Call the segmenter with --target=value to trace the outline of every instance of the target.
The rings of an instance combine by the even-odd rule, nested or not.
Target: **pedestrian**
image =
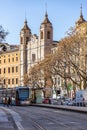
[[[4,106],[7,105],[7,97],[5,97],[4,104]]]
[[[8,108],[10,104],[11,106],[11,98],[9,96],[7,103]]]

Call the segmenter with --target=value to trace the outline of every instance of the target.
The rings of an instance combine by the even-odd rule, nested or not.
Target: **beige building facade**
[[[5,50],[2,49],[1,53],[0,51],[0,87],[9,87],[7,88],[12,87],[14,87],[19,85],[20,81],[20,52],[18,48],[13,47],[13,49],[9,48],[11,49],[5,51]],[[7,47],[5,43],[4,45],[5,49]]]

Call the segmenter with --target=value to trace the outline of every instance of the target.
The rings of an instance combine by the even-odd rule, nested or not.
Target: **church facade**
[[[8,50],[5,43],[4,45],[6,48],[6,50],[5,50],[1,48],[0,55],[1,59],[0,68],[0,84],[6,87],[6,86],[11,87],[19,86],[19,85],[23,86],[23,80],[24,74],[26,74],[29,70],[29,69],[40,61],[44,59],[46,55],[52,52],[52,49],[56,47],[58,42],[57,41],[53,41],[53,28],[52,24],[49,19],[48,16],[47,11],[45,14],[45,17],[43,21],[40,26],[39,32],[39,36],[35,35],[37,34],[32,34],[31,30],[28,25],[27,22],[27,20],[25,20],[24,25],[20,32],[20,45],[15,49],[15,47],[13,47],[14,49],[11,50],[11,45],[7,45],[9,46],[9,48]],[[12,60],[12,56],[14,55],[17,54],[18,58],[18,61],[15,60]],[[3,66],[2,61],[4,60],[3,58],[3,54],[6,59],[6,61],[4,65],[4,69],[2,66]],[[8,53],[9,52],[11,56],[10,57],[12,62],[8,62],[9,60],[8,55],[7,57]],[[18,66],[18,70],[16,70],[16,65]],[[14,75],[14,73],[17,73],[17,76]],[[14,59],[17,57],[15,55]],[[9,77],[11,74],[11,78]],[[6,69],[6,71],[3,70]],[[9,70],[10,67],[10,72]],[[14,72],[13,70],[14,67]]]
[[[21,79],[20,78],[21,83],[19,84],[23,85],[23,78],[24,74],[28,72],[32,65],[36,64],[40,61],[44,59],[47,54],[51,53],[52,48],[57,46],[57,42],[53,41],[53,28],[52,24],[49,20],[48,18],[48,14],[46,12],[45,16],[44,21],[41,23],[39,32],[39,36],[35,35],[37,34],[32,34],[31,30],[30,29],[27,24],[27,22],[25,19],[24,26],[21,30],[20,35],[20,58],[21,56],[20,63],[20,77]]]

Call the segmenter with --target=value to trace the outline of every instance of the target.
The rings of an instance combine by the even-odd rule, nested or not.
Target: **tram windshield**
[[[20,89],[18,90],[19,98],[20,100],[24,100],[29,98],[29,89]]]

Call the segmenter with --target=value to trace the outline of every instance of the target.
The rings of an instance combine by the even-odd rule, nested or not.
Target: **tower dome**
[[[52,24],[48,18],[48,15],[46,11],[45,17],[42,23],[40,24],[43,25],[48,24],[52,25]]]
[[[28,30],[31,32],[31,30],[28,26],[27,24],[27,20],[25,20],[23,28],[22,27],[21,31]]]
[[[83,23],[87,21],[83,18],[82,9],[82,4],[81,6],[80,17],[79,18],[76,22],[76,26],[78,26]]]

